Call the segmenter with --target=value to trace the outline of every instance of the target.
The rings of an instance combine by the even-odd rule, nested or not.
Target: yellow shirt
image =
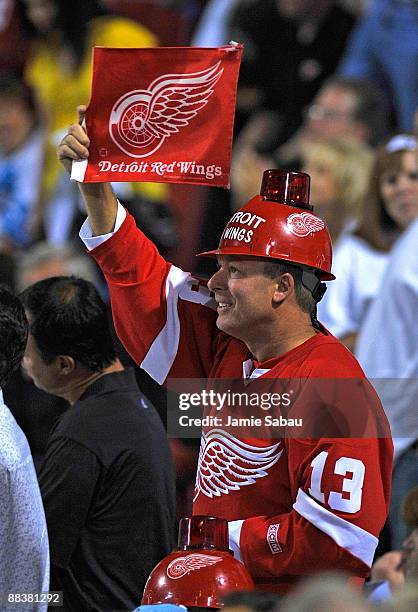
[[[123,47],[153,47],[158,45],[157,38],[146,28],[135,22],[122,17],[112,16],[103,16],[92,20],[89,28],[87,49],[81,64],[74,74],[64,69],[62,64],[59,60],[60,54],[60,49],[55,37],[51,35],[48,41],[43,41],[34,49],[31,57],[28,62],[25,75],[27,81],[34,89],[48,120],[48,144],[46,154],[43,187],[43,194],[50,194],[55,185],[60,169],[55,153],[55,148],[65,134],[68,126],[76,120],[76,107],[80,104],[87,104],[90,96],[92,53],[92,46]]]

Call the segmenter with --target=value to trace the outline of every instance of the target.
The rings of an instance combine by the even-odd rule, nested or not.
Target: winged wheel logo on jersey
[[[210,498],[238,490],[243,486],[254,484],[256,479],[268,476],[268,471],[279,459],[284,449],[279,449],[281,442],[269,446],[259,447],[245,443],[227,432],[220,429],[214,429],[202,435],[201,448],[200,448],[196,481],[194,502],[200,493]]]
[[[324,229],[325,225],[321,219],[309,213],[304,212],[302,213],[292,213],[287,219],[287,227],[291,233],[299,237],[304,237]]]
[[[153,80],[147,89],[131,91],[120,97],[114,105],[111,112],[109,122],[109,132],[113,141],[124,153],[136,158],[142,158],[147,157],[159,149],[166,139],[187,125],[207,103],[214,90],[215,85],[222,75],[223,70],[219,62],[206,70],[187,74],[164,74]]]
[[[217,563],[221,561],[221,557],[197,553],[193,553],[183,557],[179,557],[170,562],[167,568],[167,576],[172,579],[178,579],[183,577],[191,572]]]

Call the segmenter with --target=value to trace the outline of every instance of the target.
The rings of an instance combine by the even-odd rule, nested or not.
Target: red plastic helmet
[[[169,603],[191,607],[218,608],[222,607],[222,597],[234,591],[245,591],[254,590],[254,584],[248,572],[242,563],[234,558],[232,553],[228,548],[228,524],[226,520],[207,516],[194,516],[180,520],[178,548],[163,559],[152,571],[146,583],[142,600],[142,605]]]
[[[334,280],[335,276],[331,273],[332,257],[332,245],[330,235],[324,222],[312,212],[313,208],[309,203],[310,178],[307,174],[274,169],[264,171],[260,194],[252,199],[231,217],[221,236],[218,249],[201,253],[197,256],[212,257],[219,255],[235,255],[255,257],[271,258],[302,265],[319,270],[320,280]]]

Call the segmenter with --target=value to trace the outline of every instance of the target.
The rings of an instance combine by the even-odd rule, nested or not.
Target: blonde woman
[[[303,171],[311,175],[311,201],[315,211],[327,224],[334,244],[333,271],[337,278],[336,283],[330,284],[324,297],[318,306],[318,318],[332,334],[345,340],[349,340],[348,336],[356,332],[366,306],[377,290],[379,285],[375,279],[380,276],[386,263],[386,254],[372,248],[352,233],[360,223],[362,207],[368,186],[373,155],[368,147],[347,139],[323,139],[305,148]],[[357,269],[362,267],[362,273],[359,279]]]

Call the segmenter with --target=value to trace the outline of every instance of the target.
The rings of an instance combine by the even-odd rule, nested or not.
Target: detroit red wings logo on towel
[[[170,48],[140,49],[94,48],[91,98],[86,115],[86,129],[91,142],[89,160],[73,162],[72,178],[86,182],[152,181],[201,184],[228,187],[237,81],[243,46],[233,43],[217,49],[201,48]]]
[[[177,558],[170,563],[167,568],[167,577],[174,579],[179,579],[193,571],[215,564],[221,561],[222,557],[197,553],[193,553],[183,557]]]
[[[109,123],[109,132],[112,139],[121,150],[133,157],[146,157],[157,151],[167,138],[189,124],[198,111],[206,105],[216,83],[224,72],[219,61],[214,67],[196,73],[184,74],[164,74],[153,81],[147,90],[138,90],[129,92],[121,97],[115,104],[111,112]]]

